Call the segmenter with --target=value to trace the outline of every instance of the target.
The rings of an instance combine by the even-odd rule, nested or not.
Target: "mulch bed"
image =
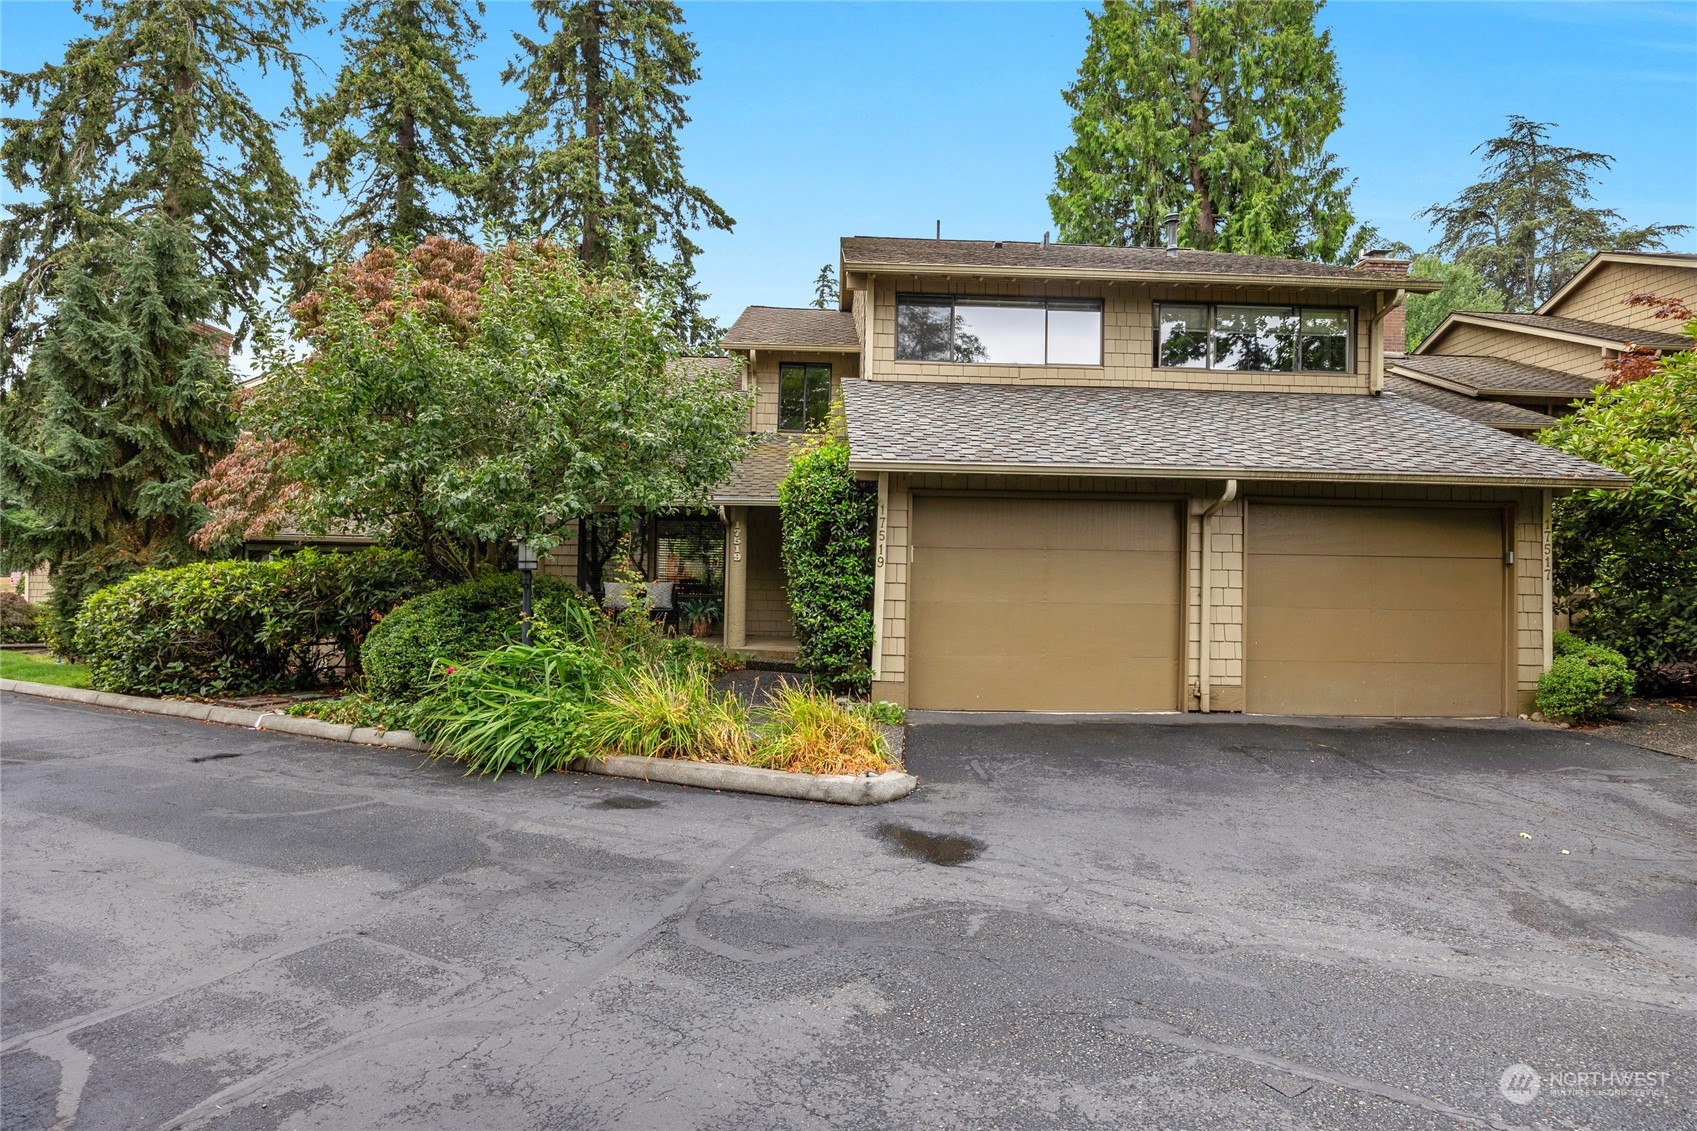
[[[1634,697],[1619,706],[1592,732],[1600,737],[1654,751],[1697,760],[1697,698],[1638,698]]]

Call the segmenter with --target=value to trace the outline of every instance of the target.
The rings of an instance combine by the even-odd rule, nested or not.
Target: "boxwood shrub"
[[[414,701],[424,693],[437,659],[453,663],[518,640],[522,588],[515,572],[477,578],[416,597],[383,619],[368,636],[360,654],[368,693],[377,699],[401,703]],[[533,614],[542,621],[564,621],[566,604],[590,601],[579,590],[556,578],[540,575],[533,577]]]
[[[1537,708],[1547,717],[1582,721],[1602,717],[1614,697],[1631,693],[1634,681],[1628,661],[1622,653],[1595,643],[1587,642],[1567,632],[1557,632],[1553,641],[1554,658],[1551,669],[1540,678],[1537,696]]]
[[[422,562],[415,554],[374,548],[346,555],[307,550],[282,559],[208,561],[167,569],[145,570],[89,596],[75,619],[75,649],[88,663],[95,687],[108,691],[146,695],[237,695],[318,685],[343,661],[356,673],[363,639],[378,618],[427,587]]]

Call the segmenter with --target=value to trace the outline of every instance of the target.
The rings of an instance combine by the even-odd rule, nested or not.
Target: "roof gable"
[[[1680,351],[1692,348],[1692,340],[1681,335],[1658,331],[1638,329],[1544,314],[1497,312],[1453,311],[1416,349],[1413,356],[1427,355],[1457,325],[1482,325],[1532,335],[1616,349],[1638,346],[1665,351]]]
[[[749,306],[724,335],[721,344],[728,348],[767,348],[780,347],[828,350],[859,351],[860,344],[853,314],[846,311],[808,307],[799,308],[760,306]]]
[[[1673,252],[1623,252],[1607,251],[1594,254],[1574,275],[1538,307],[1536,313],[1543,314],[1555,311],[1562,303],[1592,283],[1596,274],[1610,264],[1628,264],[1689,269],[1697,279],[1697,254]]]

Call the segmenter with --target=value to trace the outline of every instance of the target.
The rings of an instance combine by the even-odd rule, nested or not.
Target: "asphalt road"
[[[13,1128],[1094,1128],[1697,1128],[1697,764],[1587,736],[1522,726],[1300,725],[1249,722],[983,725],[924,722],[910,728],[909,762],[924,784],[910,800],[862,811],[572,775],[481,782],[389,752],[0,696],[4,1128]],[[1541,1089],[1514,1104],[1498,1088],[1506,1067],[1525,1062]]]

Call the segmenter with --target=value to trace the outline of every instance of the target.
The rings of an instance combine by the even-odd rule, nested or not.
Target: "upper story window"
[[[797,363],[782,363],[779,367],[779,390],[778,427],[780,431],[803,431],[823,424],[828,416],[831,393],[831,367],[827,364]]]
[[[1019,365],[1102,365],[1102,301],[1093,299],[1009,298],[898,294],[896,305],[896,360]]]
[[[1350,372],[1351,311],[1347,309],[1283,306],[1157,303],[1158,334],[1156,364],[1163,367],[1275,372]]]

